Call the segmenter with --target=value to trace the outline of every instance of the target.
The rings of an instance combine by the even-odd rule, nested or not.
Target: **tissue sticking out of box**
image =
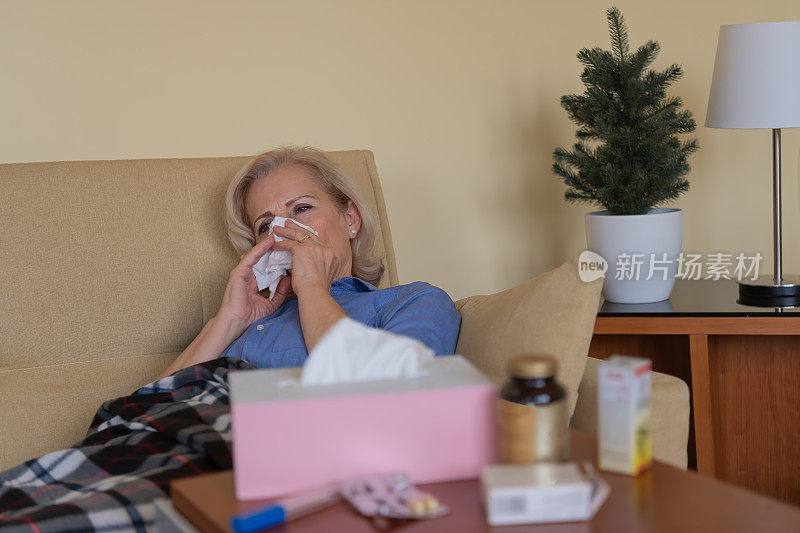
[[[311,352],[303,368],[301,380],[302,385],[322,385],[338,383],[414,377],[425,374],[427,368],[435,355],[431,349],[415,339],[370,327],[346,317],[341,319],[323,336]]]

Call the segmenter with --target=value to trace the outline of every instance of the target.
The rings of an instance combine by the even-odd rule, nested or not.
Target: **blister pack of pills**
[[[391,473],[387,474],[352,479],[341,482],[339,486],[342,496],[355,507],[358,512],[365,516],[372,517],[382,516],[387,518],[408,519],[418,519],[435,518],[449,513],[449,508],[441,503],[430,494],[420,491],[414,487],[403,473]]]

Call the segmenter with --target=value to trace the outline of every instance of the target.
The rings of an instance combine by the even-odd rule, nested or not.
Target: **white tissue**
[[[370,327],[346,317],[336,322],[311,351],[302,371],[301,385],[320,385],[344,382],[365,381],[418,376],[426,372],[426,367],[433,361],[435,354],[432,350],[416,339]]]
[[[274,297],[276,288],[281,278],[285,277],[287,273],[292,267],[292,257],[291,252],[284,250],[268,250],[252,268],[256,278],[259,291],[269,286],[270,291],[270,300]],[[275,216],[270,225],[270,234],[272,234],[276,226],[285,227],[286,221],[291,220],[303,228],[311,232],[316,236],[318,233],[311,228],[295,220]],[[275,241],[278,242],[288,240],[287,238],[275,235]]]

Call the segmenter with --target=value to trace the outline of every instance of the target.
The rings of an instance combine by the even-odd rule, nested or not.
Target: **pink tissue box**
[[[302,368],[239,371],[230,374],[234,472],[237,499],[244,500],[274,497],[315,488],[347,478],[396,471],[405,472],[413,483],[432,482],[480,477],[482,466],[494,463],[494,386],[461,356],[436,357],[424,374],[414,378],[308,386],[299,385]]]

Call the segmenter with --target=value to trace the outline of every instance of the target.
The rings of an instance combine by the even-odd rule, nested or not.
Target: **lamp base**
[[[795,307],[800,306],[800,276],[784,276],[780,284],[776,284],[772,275],[759,276],[756,280],[739,281],[739,298],[737,302],[743,305],[762,307]]]

